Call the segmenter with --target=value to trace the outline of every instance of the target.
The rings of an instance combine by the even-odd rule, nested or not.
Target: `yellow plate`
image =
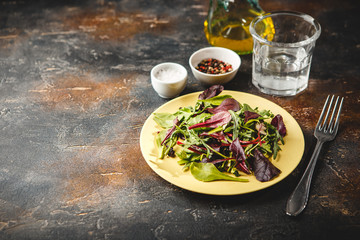
[[[284,137],[285,145],[281,146],[282,150],[279,153],[277,159],[271,162],[282,171],[279,176],[267,182],[259,182],[253,175],[247,176],[249,182],[220,181],[206,182],[199,181],[194,178],[189,171],[183,171],[181,166],[176,162],[180,159],[167,157],[163,159],[157,159],[158,151],[155,142],[155,135],[161,128],[153,121],[153,114],[146,120],[143,126],[140,137],[140,146],[144,158],[153,171],[167,181],[181,188],[191,191],[205,194],[218,195],[235,195],[248,193],[260,190],[271,186],[279,182],[289,175],[297,166],[301,160],[304,150],[304,137],[301,129],[296,121],[287,111],[276,104],[266,99],[247,93],[232,91],[224,91],[221,93],[230,95],[241,103],[247,103],[253,108],[257,107],[261,110],[270,110],[275,114],[281,114],[287,129],[287,135]],[[163,112],[174,113],[181,107],[194,106],[201,92],[196,92],[191,94],[185,95],[172,100],[159,107],[154,113],[159,113]]]

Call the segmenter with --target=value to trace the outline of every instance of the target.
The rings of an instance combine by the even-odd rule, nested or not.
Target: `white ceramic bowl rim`
[[[151,73],[152,80],[156,81],[163,84],[171,84],[180,82],[184,80],[187,76],[187,71],[184,66],[181,65],[177,63],[171,62],[163,62],[165,63],[161,63],[152,68]],[[166,69],[167,68],[171,68],[175,70],[178,70],[179,75],[176,75],[176,79],[172,79],[171,81],[163,81],[159,79],[156,77],[156,73],[162,69]]]
[[[241,63],[241,60],[237,53],[229,49],[220,47],[205,47],[207,48],[203,48],[196,51],[190,56],[189,60],[189,64],[191,67],[192,68],[198,72],[198,74],[205,76],[224,76],[232,74],[232,72],[239,68]],[[239,60],[240,61],[236,61],[236,63],[229,63],[231,64],[233,69],[232,71],[220,74],[212,74],[204,73],[196,69],[192,62],[193,58],[198,54],[201,52],[208,51],[206,50],[224,51],[230,54],[233,54],[237,56]],[[217,59],[223,61],[225,60],[219,59]],[[195,62],[194,64],[196,64]]]

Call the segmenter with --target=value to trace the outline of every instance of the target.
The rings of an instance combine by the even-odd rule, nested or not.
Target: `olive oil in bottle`
[[[264,13],[258,3],[258,0],[210,0],[209,10],[207,19],[204,23],[204,32],[209,43],[214,46],[229,48],[239,54],[248,54],[252,52],[253,46],[253,40],[249,31],[249,27],[252,20],[256,17]]]

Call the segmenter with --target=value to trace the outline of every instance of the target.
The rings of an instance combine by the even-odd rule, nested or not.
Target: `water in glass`
[[[253,54],[253,84],[265,93],[275,95],[290,96],[295,95],[307,88],[310,67],[311,57],[305,50],[303,47],[297,48],[274,48],[267,45],[262,45],[259,50],[259,54]]]

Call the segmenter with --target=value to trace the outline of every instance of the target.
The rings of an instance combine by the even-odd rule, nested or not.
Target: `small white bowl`
[[[155,66],[151,71],[151,82],[154,89],[160,97],[165,98],[172,98],[176,97],[183,91],[185,87],[187,82],[188,74],[186,70],[182,65],[175,63],[170,62],[166,62]]]
[[[241,60],[238,54],[231,50],[226,48],[218,47],[206,47],[208,48],[203,48],[197,51],[192,54],[189,60],[189,64],[191,68],[192,72],[196,79],[204,84],[209,85],[220,84],[224,84],[232,80],[235,76],[241,64]],[[210,74],[204,73],[200,71],[195,68],[201,61],[209,58],[213,58],[224,62],[232,65],[233,71],[221,74]]]

